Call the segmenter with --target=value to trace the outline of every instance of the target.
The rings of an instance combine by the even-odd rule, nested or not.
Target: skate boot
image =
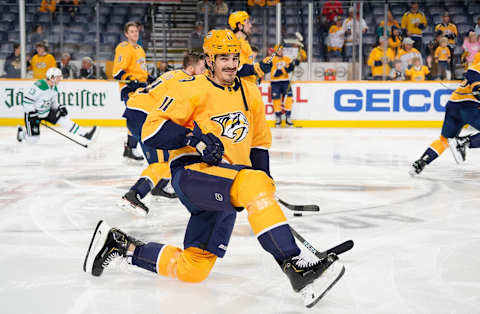
[[[427,164],[427,163],[425,160],[421,159],[419,159],[412,164],[412,167],[409,172],[410,176],[412,176],[412,177],[421,173]]]
[[[317,261],[316,262],[308,261],[299,256],[296,256],[289,259],[285,260],[281,266],[283,271],[289,279],[294,291],[301,294],[304,300],[304,305],[309,308],[314,306],[325,294],[329,290],[334,286],[343,275],[345,271],[345,267],[335,262],[339,259],[333,252],[325,258]]]
[[[449,147],[457,164],[459,164],[466,161],[466,149],[469,145],[471,139],[467,136],[464,137],[460,137],[450,138],[448,140]]]
[[[97,126],[93,126],[92,129],[83,135],[81,136],[83,137],[90,141],[91,141],[95,138],[98,133],[99,132],[95,132],[97,131]]]
[[[103,221],[99,221],[92,237],[83,265],[83,270],[90,273],[94,276],[101,276],[105,268],[107,268],[112,261],[117,258],[127,258],[127,251],[130,244],[134,244],[136,246],[144,245],[144,243],[129,236],[121,230],[115,228],[111,228]]]
[[[286,116],[286,120],[285,120],[287,128],[288,127],[293,127],[294,125],[292,121],[291,120],[290,116]]]
[[[129,146],[125,143],[124,145],[124,149],[123,156],[128,160],[137,161],[135,162],[143,161],[144,159],[144,158],[141,153],[140,154],[136,148],[127,147]]]
[[[16,137],[18,142],[22,142],[25,138],[25,132],[22,126],[18,126],[17,129],[17,137]]]
[[[276,113],[275,115],[276,115],[275,127],[281,127],[282,119],[282,115],[281,113],[279,114]]]
[[[138,216],[141,216],[146,217],[149,212],[149,210],[147,206],[138,198],[138,193],[134,190],[129,190],[122,198],[122,199],[118,204],[118,206],[126,211]]]
[[[178,197],[170,183],[170,180],[161,179],[159,182],[151,191],[151,194],[155,196],[159,196],[168,198],[173,199]]]

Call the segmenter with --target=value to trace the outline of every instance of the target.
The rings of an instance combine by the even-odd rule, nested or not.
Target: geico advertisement
[[[66,106],[68,111],[72,118],[87,119],[119,119],[123,113],[124,107],[120,100],[118,83],[114,82],[100,81],[73,80],[60,82],[58,86],[58,103]],[[32,87],[35,80],[0,80],[0,118],[23,118],[23,101],[24,97]]]
[[[291,85],[292,89],[294,102],[292,110],[292,119],[297,120],[411,120],[437,121],[443,120],[446,104],[453,91],[439,83],[391,83],[387,82],[375,83],[358,83],[354,82],[342,83],[320,83],[295,83]],[[259,88],[266,106],[266,113],[269,120],[274,119],[270,84],[264,83]]]

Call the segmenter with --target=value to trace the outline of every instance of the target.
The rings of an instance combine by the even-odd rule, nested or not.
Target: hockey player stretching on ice
[[[157,109],[148,115],[142,131],[142,138],[145,144],[158,148],[171,150],[172,184],[181,201],[191,214],[186,230],[183,249],[162,243],[138,241],[116,228],[110,229],[104,221],[99,222],[90,243],[84,263],[84,271],[100,276],[114,257],[121,256],[137,266],[164,276],[173,277],[185,282],[200,282],[206,279],[217,259],[224,256],[231,236],[237,213],[246,210],[249,223],[262,248],[271,254],[288,278],[295,292],[300,292],[307,307],[313,306],[329,288],[333,286],[344,273],[344,267],[337,262],[335,253],[315,262],[305,260],[291,233],[287,220],[274,196],[275,184],[269,175],[269,148],[271,144],[271,133],[265,119],[264,105],[257,86],[236,76],[239,63],[240,43],[230,30],[212,30],[206,35],[203,47],[209,72],[209,76],[201,75],[178,81],[176,88],[169,88],[162,98],[156,100]]]
[[[468,124],[480,131],[480,63],[470,67],[465,74],[465,78],[457,89],[453,93],[446,106],[445,116],[441,132],[440,138],[432,143],[418,160],[412,164],[412,168],[409,173],[413,176],[421,173],[423,169],[440,155],[449,146],[457,163],[465,162],[466,152],[466,148],[476,148],[480,147],[480,133],[463,137],[458,136],[464,126]]]
[[[162,196],[170,198],[175,198],[176,194],[165,190],[170,178],[170,169],[168,163],[168,151],[158,150],[149,146],[144,144],[141,140],[141,130],[148,113],[149,113],[158,107],[157,103],[162,100],[163,95],[168,91],[168,86],[174,84],[180,80],[187,80],[192,78],[192,75],[202,74],[205,70],[204,62],[204,55],[197,52],[190,52],[185,55],[183,62],[183,70],[176,70],[167,72],[162,75],[148,87],[137,90],[137,92],[131,96],[127,103],[127,107],[124,115],[127,119],[127,128],[132,131],[133,136],[140,141],[141,146],[149,165],[142,173],[140,178],[137,181],[123,197],[118,205],[128,211],[144,216],[150,212],[148,208],[140,199],[144,198],[149,192],[156,196]]]
[[[59,105],[57,101],[58,97],[58,92],[57,85],[62,78],[62,73],[60,69],[54,67],[47,70],[46,75],[46,79],[42,79],[35,82],[32,87],[28,90],[24,96],[24,100],[23,104],[25,128],[18,126],[17,135],[18,142],[34,142],[38,141],[40,134],[40,125],[41,121],[47,121],[53,124],[58,124],[67,132],[73,135],[75,134],[83,137],[91,141],[96,132],[96,126],[89,130],[81,127],[70,119],[65,105]]]

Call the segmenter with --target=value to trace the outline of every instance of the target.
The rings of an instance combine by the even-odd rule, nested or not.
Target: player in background
[[[145,88],[139,89],[131,96],[127,103],[127,107],[124,116],[127,117],[127,125],[137,140],[139,140],[144,154],[149,164],[147,168],[143,170],[139,179],[122,198],[122,200],[119,204],[120,207],[139,215],[144,216],[148,214],[149,209],[141,200],[150,192],[155,196],[163,196],[169,198],[175,198],[177,194],[166,190],[167,186],[170,181],[170,170],[168,162],[168,151],[158,150],[147,145],[141,141],[141,130],[147,116],[152,110],[156,109],[158,102],[162,100],[163,94],[168,92],[169,85],[174,85],[177,81],[189,79],[194,75],[202,74],[205,70],[204,54],[192,51],[187,53],[183,60],[183,70],[175,70],[164,73],[150,85]]]
[[[157,148],[170,150],[171,158],[172,183],[181,201],[191,214],[185,233],[184,249],[158,242],[142,243],[116,228],[110,229],[104,221],[99,222],[92,238],[84,263],[84,271],[99,277],[113,258],[121,256],[134,265],[164,276],[168,276],[190,283],[201,282],[207,278],[218,257],[224,257],[231,236],[237,213],[246,208],[249,222],[262,248],[271,254],[289,279],[294,290],[302,295],[306,306],[311,307],[333,286],[344,273],[344,267],[336,262],[338,258],[334,253],[321,260],[307,260],[295,242],[285,216],[275,198],[275,184],[269,174],[269,149],[272,138],[265,117],[265,107],[257,86],[236,76],[239,65],[240,43],[230,30],[212,30],[206,35],[203,47],[209,74],[181,80],[160,99],[156,101],[157,109],[149,114],[142,130],[142,138],[146,144]]]
[[[292,60],[283,54],[283,47],[276,45],[273,50],[278,52],[272,59],[272,68],[270,73],[271,87],[271,96],[276,119],[275,126],[280,128],[282,120],[282,110],[285,110],[285,118],[286,126],[293,126],[291,119],[291,113],[293,101],[293,97],[289,75],[300,62],[299,58]]]
[[[412,176],[420,174],[425,167],[441,155],[447,147],[449,147],[457,163],[465,162],[466,154],[466,148],[476,148],[480,147],[480,133],[475,134],[462,137],[458,136],[465,125],[468,124],[479,130],[480,128],[480,63],[470,67],[465,74],[465,78],[457,89],[452,94],[446,105],[445,115],[440,138],[434,141],[427,149],[420,158],[412,164],[412,168],[409,172]]]
[[[139,36],[138,23],[132,21],[125,23],[124,30],[124,34],[127,40],[118,44],[115,50],[115,55],[113,67],[113,78],[120,80],[121,94],[121,100],[126,104],[130,94],[139,88],[146,87],[147,83],[151,83],[154,79],[148,75],[146,60],[146,55],[144,49],[137,43]],[[130,159],[140,161],[144,159],[141,153],[137,150],[138,140],[132,135],[129,129],[128,134],[127,141],[124,145],[124,150],[123,157]]]
[[[238,76],[243,78],[251,82],[256,82],[258,77],[262,77],[271,70],[271,64],[263,61],[256,63],[252,49],[248,41],[249,37],[252,33],[253,26],[250,19],[249,14],[245,11],[238,11],[231,13],[228,19],[228,23],[233,32],[240,42],[241,47],[240,56],[240,67],[238,71]]]
[[[58,99],[58,90],[57,86],[62,78],[62,71],[54,66],[46,71],[46,78],[36,81],[30,89],[25,93],[23,105],[25,128],[18,126],[17,135],[18,142],[26,142],[33,143],[38,141],[40,134],[40,125],[41,121],[47,121],[53,124],[58,124],[67,132],[73,135],[80,135],[88,140],[92,140],[96,132],[96,126],[89,130],[81,127],[70,119],[65,105],[59,105],[57,101]]]

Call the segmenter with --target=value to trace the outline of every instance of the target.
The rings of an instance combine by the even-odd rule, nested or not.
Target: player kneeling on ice
[[[212,30],[206,35],[203,47],[209,74],[195,76],[190,79],[178,80],[178,84],[158,99],[159,106],[149,114],[142,129],[142,141],[154,148],[170,150],[171,157],[172,184],[180,200],[191,214],[186,230],[183,249],[166,244],[154,242],[144,243],[136,240],[119,229],[111,228],[103,221],[99,222],[94,232],[83,266],[84,270],[95,276],[100,276],[113,258],[120,256],[132,264],[161,275],[173,277],[185,282],[200,282],[206,279],[217,259],[225,255],[238,212],[246,209],[249,223],[262,248],[271,254],[288,278],[295,292],[301,293],[306,307],[311,307],[337,282],[344,272],[344,267],[337,262],[338,258],[335,254],[329,254],[325,258],[313,260],[305,258],[295,241],[286,218],[275,198],[275,184],[269,173],[269,149],[272,138],[265,117],[265,107],[257,86],[237,77],[239,62],[240,43],[230,30]]]
[[[41,121],[47,121],[53,124],[58,124],[66,131],[71,134],[76,134],[89,140],[92,140],[97,130],[96,126],[89,130],[81,127],[70,119],[65,105],[61,105],[57,104],[58,94],[57,86],[62,78],[62,73],[60,69],[56,68],[49,68],[46,73],[46,79],[42,79],[35,82],[32,87],[28,90],[24,96],[24,100],[23,104],[25,128],[18,126],[17,135],[18,142],[34,142],[38,141],[40,134],[40,125]]]

